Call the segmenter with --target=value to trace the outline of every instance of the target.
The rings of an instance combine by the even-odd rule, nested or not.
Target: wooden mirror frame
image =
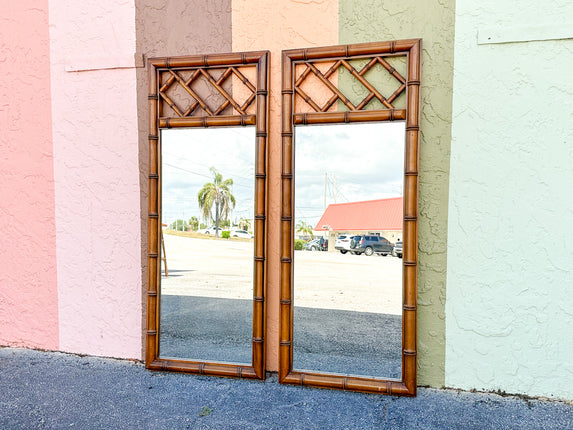
[[[421,39],[406,40],[303,49],[285,50],[282,54],[282,185],[281,216],[281,250],[279,383],[394,395],[415,396],[417,385],[417,262],[418,236],[418,177],[421,61]],[[384,379],[319,372],[293,371],[293,322],[294,192],[294,124],[327,124],[361,122],[393,121],[405,119],[406,127],[405,157],[404,164],[403,253],[402,380]],[[344,60],[383,58],[376,60],[403,85],[387,100],[358,72]],[[339,64],[329,71],[328,75],[340,66],[346,67],[350,73],[368,89],[369,95],[356,107],[312,63],[323,61]],[[298,86],[304,78],[295,80],[295,68],[296,64],[303,64],[334,94],[324,107],[319,107]],[[396,55],[407,56],[407,77],[403,78],[388,63],[384,64],[383,57]],[[295,111],[295,95],[299,96],[314,108],[316,112],[304,113]],[[406,90],[406,109],[395,109],[390,102]],[[362,110],[375,97],[388,109]],[[349,111],[328,111],[339,100],[348,107]]]
[[[147,369],[177,371],[208,375],[258,379],[265,379],[264,317],[265,313],[267,204],[267,154],[269,58],[269,51],[162,58],[152,58],[148,60],[149,106],[149,180],[147,300],[145,365]],[[251,366],[232,363],[197,361],[159,357],[161,260],[160,256],[161,218],[161,152],[160,129],[179,127],[223,127],[256,125],[255,160],[254,248],[252,361]],[[199,77],[208,85],[210,89],[223,97],[224,102],[216,109],[210,109],[206,102],[191,88],[193,80]],[[233,75],[250,91],[250,95],[243,103],[233,98],[232,92],[225,91],[222,83]],[[188,109],[184,112],[166,93],[170,85],[180,85],[191,98]],[[256,67],[256,83],[252,84],[240,71],[247,67]],[[217,80],[208,72],[214,69],[225,71]],[[193,72],[187,81],[178,75],[179,71]],[[165,72],[170,72],[171,76],[167,82],[161,82],[161,74]],[[255,114],[247,114],[247,108],[255,102]],[[232,108],[233,115],[223,115]],[[173,112],[164,117],[164,111]]]

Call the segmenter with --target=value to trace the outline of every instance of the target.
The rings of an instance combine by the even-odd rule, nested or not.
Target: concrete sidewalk
[[[11,348],[0,348],[0,429],[277,429],[560,429],[573,429],[573,405],[565,402],[533,400],[501,395],[460,392],[453,390],[419,389],[417,398],[402,398],[280,385],[273,374],[264,382],[207,377],[183,374],[151,372],[144,369],[143,365],[133,362]]]

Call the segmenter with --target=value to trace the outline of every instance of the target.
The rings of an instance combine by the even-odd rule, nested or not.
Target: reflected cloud
[[[236,205],[231,219],[252,218],[254,203],[254,155],[255,127],[232,127],[212,129],[175,129],[161,130],[162,160],[162,208],[163,222],[168,224],[178,219],[188,219],[195,216],[201,219],[197,198],[197,194],[204,184],[212,181],[213,177],[208,168],[215,167],[224,179],[233,179],[232,192],[236,199]]]
[[[393,123],[377,123],[324,125],[320,126],[295,127],[295,164],[296,168],[295,191],[297,204],[295,217],[313,224],[319,219],[328,204],[362,201],[403,196],[403,181],[405,125],[402,121]]]

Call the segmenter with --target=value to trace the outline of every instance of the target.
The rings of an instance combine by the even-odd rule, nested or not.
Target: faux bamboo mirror
[[[150,59],[148,64],[150,93],[149,238],[146,367],[214,375],[253,378],[265,378],[263,333],[264,321],[266,201],[266,165],[268,52],[251,52],[234,54]]]
[[[390,42],[283,51],[283,143],[282,202],[280,367],[279,380],[283,383],[402,395],[416,395],[417,208],[420,60],[420,39]]]

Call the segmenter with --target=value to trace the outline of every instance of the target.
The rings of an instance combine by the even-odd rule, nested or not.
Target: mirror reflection
[[[161,204],[162,216],[160,306],[160,357],[194,360],[251,363],[253,272],[253,261],[255,134],[254,127],[208,129],[170,129],[161,131]]]
[[[348,124],[295,127],[295,215],[293,368],[301,370],[401,379],[402,321],[402,238],[405,124],[397,123]]]

